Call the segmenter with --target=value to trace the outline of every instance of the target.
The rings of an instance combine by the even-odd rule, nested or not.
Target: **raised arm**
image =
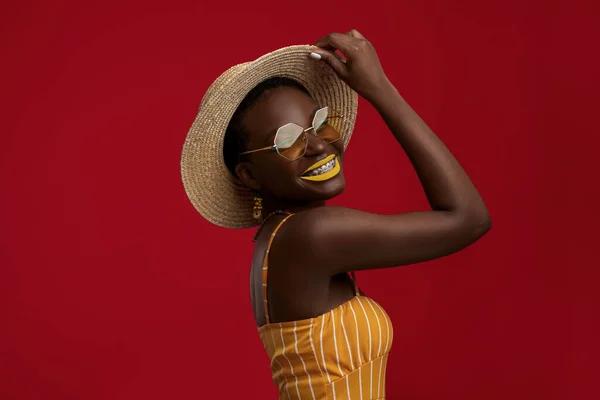
[[[378,215],[340,207],[322,207],[298,214],[293,224],[303,235],[304,248],[309,250],[297,255],[302,261],[313,265],[331,275],[354,270],[381,268],[411,264],[448,255],[466,247],[484,235],[492,225],[486,206],[466,173],[448,149],[402,97],[385,75],[372,44],[354,29],[346,34],[331,34],[317,42],[315,52],[321,55],[322,61],[328,63],[345,82],[375,107],[411,161],[423,187],[432,211],[390,215]],[[341,51],[346,58],[345,62],[331,52],[337,50]]]

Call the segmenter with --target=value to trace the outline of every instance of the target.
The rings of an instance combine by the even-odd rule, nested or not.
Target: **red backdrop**
[[[594,116],[598,105],[597,2],[538,1],[304,2],[223,2],[209,7],[198,1],[140,2],[15,1],[2,1],[0,19],[2,113],[0,143],[0,399],[135,399],[276,398],[267,359],[254,327],[249,300],[248,278],[252,230],[234,232],[212,226],[197,214],[184,193],[178,172],[181,147],[205,89],[224,69],[285,45],[309,43],[330,32],[356,28],[374,43],[389,77],[462,163],[487,203],[494,223],[491,232],[472,247],[446,258],[414,266],[358,273],[361,288],[385,306],[394,323],[396,334],[389,365],[387,388],[390,399],[588,399],[600,396],[591,378],[597,378],[599,323],[593,297],[598,283],[597,262],[598,130]],[[347,191],[332,203],[383,213],[404,212],[428,207],[411,165],[372,107],[361,99],[355,134],[346,155]]]

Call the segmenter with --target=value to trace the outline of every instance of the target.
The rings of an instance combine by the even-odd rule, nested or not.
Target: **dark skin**
[[[332,179],[322,182],[311,182],[300,178],[303,172],[316,162],[333,153],[341,158],[343,151],[341,140],[330,144],[310,133],[307,137],[308,143],[305,155],[297,160],[291,161],[281,156],[277,152],[265,151],[244,156],[252,162],[238,164],[237,172],[248,186],[260,191],[266,214],[275,209],[292,209],[296,211],[325,205],[325,201],[341,193],[345,186],[345,180],[342,172]],[[246,114],[243,123],[248,136],[248,149],[254,149],[272,146],[277,128],[291,121],[303,127],[310,127],[315,113],[320,107],[307,95],[298,89],[287,87],[282,87],[268,91]]]
[[[443,257],[465,248],[483,236],[492,226],[486,206],[464,170],[448,149],[406,102],[385,75],[372,44],[357,31],[353,30],[345,34],[333,33],[316,42],[314,51],[323,57],[318,62],[325,62],[353,89],[375,107],[409,158],[420,180],[430,205],[431,211],[406,213],[393,215],[380,215],[342,207],[325,206],[325,201],[342,192],[345,184],[343,173],[325,182],[310,182],[298,178],[307,167],[330,154],[342,155],[342,143],[329,144],[309,134],[306,155],[291,162],[273,152],[264,151],[251,154],[235,169],[242,182],[262,193],[266,213],[276,209],[287,209],[295,213],[282,227],[275,238],[269,256],[269,277],[268,296],[271,322],[299,320],[318,316],[349,300],[354,294],[348,272],[406,265]],[[244,122],[249,135],[248,150],[272,145],[272,131],[290,121],[305,127],[310,126],[316,105],[307,95],[295,89],[279,88],[272,91],[247,112]],[[283,217],[275,216],[266,223],[257,240],[250,279],[254,312],[258,327],[265,324],[261,279],[262,265],[270,234]],[[333,53],[338,50],[345,56],[345,61]]]

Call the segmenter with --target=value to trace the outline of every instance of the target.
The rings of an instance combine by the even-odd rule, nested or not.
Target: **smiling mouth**
[[[300,177],[305,180],[314,181],[324,181],[332,178],[338,174],[341,170],[338,159],[333,154],[322,160],[314,164]]]

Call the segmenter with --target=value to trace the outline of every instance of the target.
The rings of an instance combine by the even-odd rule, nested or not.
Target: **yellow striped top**
[[[268,253],[277,230],[291,216],[287,216],[275,229],[269,241],[263,265],[263,297],[265,308],[266,324],[258,328],[261,340],[271,360],[272,379],[279,390],[279,399],[329,400],[354,399],[358,400],[375,399],[385,399],[385,382],[387,358],[392,345],[393,331],[391,321],[381,306],[370,298],[360,295],[355,282],[355,297],[322,315],[304,320],[275,323],[270,323],[268,309],[267,292]]]

